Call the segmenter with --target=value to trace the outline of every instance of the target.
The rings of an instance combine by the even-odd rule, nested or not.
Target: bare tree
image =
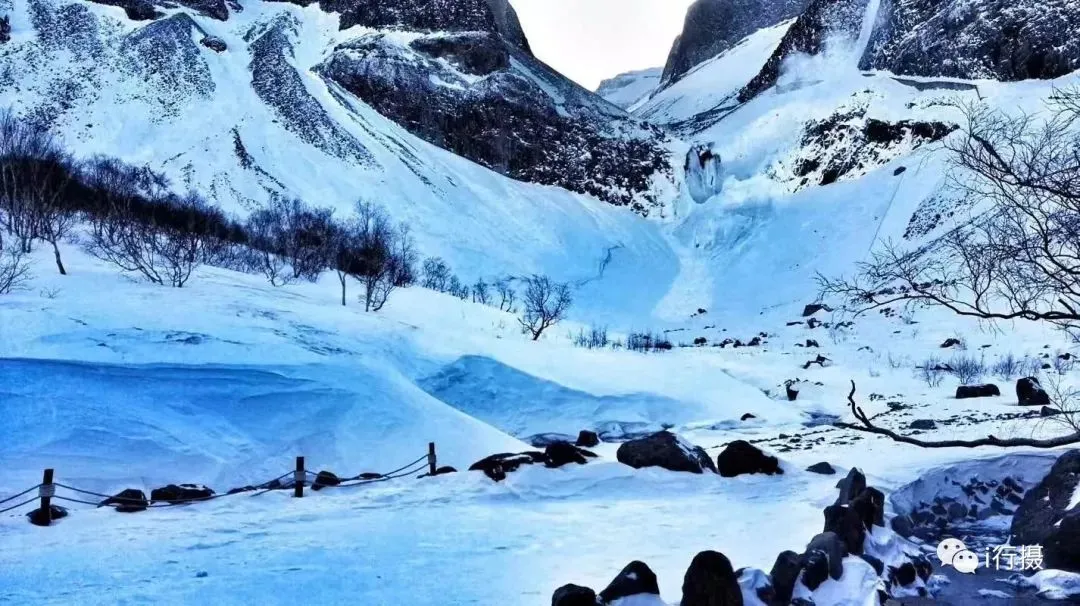
[[[8,294],[23,287],[30,276],[29,266],[27,261],[26,254],[20,245],[10,243],[5,247],[2,239],[0,239],[0,295]]]
[[[1019,319],[1051,323],[1072,332],[1080,327],[1080,91],[1059,92],[1049,101],[1047,114],[1011,116],[976,106],[965,106],[966,128],[947,142],[953,161],[951,187],[981,213],[932,242],[910,249],[890,241],[858,267],[857,275],[852,279],[818,277],[825,295],[844,297],[857,313],[896,303],[941,306],[961,315],[990,320]]]
[[[486,305],[490,303],[490,285],[481,278],[474,283],[471,290],[472,298],[472,302],[479,303]]]
[[[511,313],[516,313],[516,308],[515,306],[517,295],[512,283],[513,278],[505,277],[496,281],[494,284],[495,289],[500,299],[499,306],[499,310]]]
[[[422,269],[422,280],[421,285],[426,288],[440,292],[447,292],[449,288],[452,272],[448,264],[441,257],[429,257],[424,261]]]
[[[359,202],[356,208],[356,247],[349,273],[362,283],[364,290],[365,311],[380,311],[394,289],[411,284],[413,280],[416,255],[411,235],[407,227],[403,225],[395,228],[382,208],[368,202]]]
[[[526,286],[522,301],[524,306],[523,315],[519,320],[524,332],[529,333],[534,341],[538,340],[546,329],[562,320],[572,303],[572,297],[569,285],[564,283],[555,283],[546,276],[533,275],[524,279]]]

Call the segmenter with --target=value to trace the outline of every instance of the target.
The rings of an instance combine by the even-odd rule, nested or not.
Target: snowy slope
[[[658,86],[662,72],[661,68],[652,68],[621,74],[600,83],[596,93],[608,101],[622,108],[627,109],[635,105],[644,98],[650,95]]]

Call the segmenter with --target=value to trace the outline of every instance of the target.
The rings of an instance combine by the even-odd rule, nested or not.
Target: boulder
[[[340,478],[331,472],[323,470],[325,471],[319,471],[311,487],[313,491],[318,491],[326,487],[339,485],[341,482]]]
[[[866,477],[856,468],[852,468],[846,476],[838,482],[836,486],[839,490],[839,497],[835,503],[841,505],[845,505],[862,493],[866,486]]]
[[[894,517],[890,522],[890,526],[895,533],[904,538],[909,538],[914,535],[915,529],[913,522],[909,516],[902,514]]]
[[[659,596],[659,589],[656,575],[646,564],[640,561],[633,561],[624,568],[615,578],[599,595],[601,602],[607,604],[618,599],[635,595],[646,594]]]
[[[708,455],[701,447],[690,444],[674,434],[667,431],[661,431],[648,436],[623,443],[617,450],[617,461],[638,469],[646,467],[659,467],[673,471],[701,473],[706,469],[715,473],[717,469]]]
[[[213,490],[204,486],[196,484],[183,484],[177,485],[171,484],[164,487],[151,490],[151,502],[159,502],[163,501],[172,504],[204,500],[208,499],[215,494]]]
[[[755,414],[749,413],[744,413],[740,418],[741,421],[745,421],[757,418]]]
[[[796,401],[798,397],[799,391],[799,380],[794,380],[788,379],[784,384],[788,401]]]
[[[939,346],[942,348],[950,348],[958,346],[962,344],[961,340],[957,338],[948,338]]]
[[[443,475],[449,474],[458,472],[455,467],[449,466],[441,466],[443,467],[438,467],[432,475],[434,476]]]
[[[936,429],[936,422],[931,419],[919,419],[912,421],[909,425],[909,429],[924,430],[931,430]]]
[[[856,511],[867,530],[872,530],[872,526],[884,526],[884,494],[875,488],[871,487],[866,487],[856,498],[851,501],[850,507]]]
[[[743,440],[737,440],[727,445],[717,458],[717,471],[724,477],[734,477],[739,475],[761,473],[769,475],[783,474],[776,457],[766,455],[758,448]]]
[[[910,562],[906,562],[899,567],[890,568],[890,579],[892,583],[902,586],[908,586],[915,582],[917,575],[916,567]]]
[[[810,542],[801,558],[803,570],[801,578],[803,584],[812,591],[816,590],[828,577],[838,581],[843,576],[843,559],[849,553],[843,540],[833,532],[824,532],[814,537]]]
[[[795,584],[802,569],[801,557],[793,551],[784,551],[778,555],[770,572],[774,591],[774,599],[781,604],[787,604],[791,599]]]
[[[831,312],[832,310],[829,306],[819,303],[815,303],[813,304],[809,304],[805,306],[802,315],[804,317],[808,317],[813,315],[820,311],[824,311]]]
[[[1036,377],[1025,377],[1017,380],[1016,385],[1016,392],[1019,406],[1045,406],[1050,404],[1050,400],[1047,392],[1045,391]]]
[[[824,533],[835,533],[845,544],[847,553],[857,555],[863,553],[863,545],[866,534],[866,529],[860,516],[852,507],[839,505],[830,505],[823,510],[825,520]]]
[[[1044,565],[1048,568],[1057,568],[1075,571],[1080,571],[1080,532],[1080,506],[1074,503],[1080,481],[1080,450],[1070,450],[1059,457],[1043,480],[1025,494],[1013,518],[1011,527],[1012,543],[1016,545],[1042,545],[1044,549]]]
[[[885,567],[884,563],[877,557],[865,553],[858,556],[872,566],[879,577],[884,573]]]
[[[545,449],[546,463],[546,467],[557,468],[572,463],[582,465],[587,463],[587,456],[596,456],[587,451],[583,450],[568,442],[557,442],[550,445]]]
[[[983,385],[964,385],[958,386],[955,395],[956,399],[965,399],[987,397],[1000,396],[1000,390],[995,384],[985,384]]]
[[[227,50],[227,45],[225,41],[218,37],[214,36],[206,36],[200,40],[200,43],[214,52],[221,53]]]
[[[568,442],[573,441],[573,436],[567,434],[555,433],[543,433],[527,437],[522,440],[536,448],[541,449],[557,442]]]
[[[681,606],[742,606],[743,602],[741,590],[734,570],[728,558],[717,551],[704,551],[697,554],[692,561],[684,577],[682,589],[683,595]]]
[[[807,468],[807,471],[814,473],[825,475],[834,475],[836,472],[835,468],[828,462],[819,462]]]
[[[99,507],[114,505],[117,512],[135,512],[144,511],[149,505],[148,499],[143,491],[138,489],[125,489],[113,496],[106,499],[99,504]]]
[[[597,597],[595,593],[592,589],[572,584],[567,584],[557,589],[552,596],[552,606],[596,606],[597,602]]]
[[[43,508],[39,507],[27,513],[26,516],[31,524],[38,526],[48,526],[50,522],[64,518],[68,515],[67,509],[57,505],[50,505],[48,512],[50,516],[46,518],[46,512]]]
[[[582,447],[591,448],[598,446],[600,444],[600,440],[596,432],[585,430],[580,431],[577,439],[575,445]]]
[[[515,471],[522,465],[529,465],[540,462],[548,462],[545,453],[537,452],[527,452],[523,453],[500,453],[488,456],[473,464],[469,467],[469,471],[481,471],[494,481],[499,482],[506,478],[506,474]]]

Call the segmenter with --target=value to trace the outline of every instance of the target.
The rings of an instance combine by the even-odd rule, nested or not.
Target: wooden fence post
[[[435,446],[435,442],[429,442],[428,454],[429,474],[433,476],[436,472],[437,467],[437,463]]]
[[[305,467],[305,460],[303,456],[296,456],[296,469],[294,473],[294,497],[299,498],[303,497],[304,482],[306,478]]]
[[[55,487],[53,483],[54,475],[54,470],[50,468],[44,470],[43,475],[42,485],[39,489],[41,518],[45,526],[50,525],[52,520],[51,503],[51,498],[55,493]]]

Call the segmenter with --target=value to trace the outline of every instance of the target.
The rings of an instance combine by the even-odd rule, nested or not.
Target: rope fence
[[[305,486],[317,491],[329,488],[347,488],[398,479],[413,475],[427,468],[427,473],[418,477],[437,475],[437,460],[434,442],[429,444],[427,453],[414,461],[386,473],[362,473],[348,478],[338,478],[327,472],[317,473],[305,469],[305,457],[297,456],[295,468],[275,478],[254,486],[247,486],[220,493],[197,496],[171,495],[167,498],[154,499],[154,491],[148,499],[142,491],[138,491],[139,496],[123,496],[126,490],[114,496],[54,481],[54,469],[44,469],[42,482],[16,494],[0,499],[0,514],[8,513],[38,502],[38,507],[26,514],[34,525],[49,526],[54,519],[66,516],[66,510],[55,508],[52,504],[53,499],[60,501],[98,507],[109,506],[119,510],[131,512],[155,508],[174,507],[248,493],[253,498],[271,491],[293,489],[295,498],[303,498]],[[203,492],[210,490],[198,485],[180,485],[181,490],[186,486],[192,491]],[[36,492],[34,496],[13,505],[6,504]],[[57,495],[57,489],[68,491],[73,495]],[[91,496],[101,500],[89,500]]]

